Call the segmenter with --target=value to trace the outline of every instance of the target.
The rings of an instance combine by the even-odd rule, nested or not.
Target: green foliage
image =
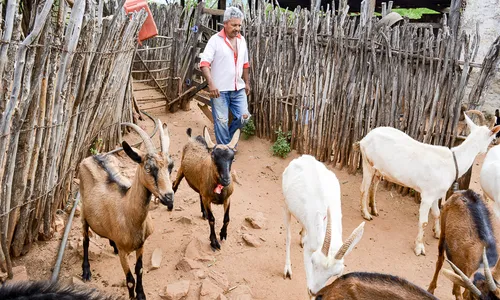
[[[100,137],[99,139],[95,140],[90,149],[89,149],[91,154],[94,155],[100,154],[99,153],[99,147],[100,149],[103,145],[103,141]]]
[[[418,19],[422,18],[422,15],[427,14],[439,14],[439,12],[426,8],[393,8],[391,11],[399,13],[402,17],[407,17],[410,19]],[[349,16],[360,16],[360,12],[351,12],[350,11]],[[381,17],[382,15],[378,12],[374,12],[374,16]]]
[[[396,8],[391,10],[398,13],[403,17],[407,17],[410,19],[419,19],[425,14],[439,14],[439,12],[426,8],[411,8],[407,9],[399,8]]]
[[[291,151],[290,145],[289,141],[291,137],[291,132],[286,133],[282,132],[280,127],[280,129],[276,132],[278,135],[278,137],[274,144],[272,145],[271,149],[273,153],[274,156],[278,156],[284,158],[288,157],[287,156]]]
[[[242,136],[245,140],[250,138],[251,136],[255,135],[255,129],[256,131],[255,125],[252,118],[250,118],[243,128],[241,130],[243,134]]]

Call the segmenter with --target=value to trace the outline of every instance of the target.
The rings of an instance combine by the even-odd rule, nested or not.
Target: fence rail
[[[74,177],[80,160],[89,154],[89,149],[104,150],[115,147],[121,140],[120,122],[132,121],[131,92],[129,78],[131,64],[136,47],[138,32],[147,15],[143,12],[132,14],[129,19],[121,9],[111,17],[103,17],[103,7],[93,1],[76,1],[71,9],[62,1],[47,0],[33,2],[33,10],[21,14],[15,0],[9,0],[7,5],[2,8],[1,20],[0,69],[0,178],[2,189],[0,193],[0,268],[7,271],[12,276],[11,258],[28,251],[32,242],[42,238],[48,239],[53,235],[52,224],[56,210],[64,206],[75,186]],[[23,22],[28,23],[34,19],[32,26],[22,26]]]
[[[391,126],[402,130],[419,141],[439,145],[454,146],[462,102],[472,108],[477,107],[481,93],[472,94],[465,100],[465,90],[478,40],[457,32],[458,25],[453,17],[459,11],[453,8],[449,21],[445,18],[440,29],[427,28],[406,22],[392,27],[377,27],[377,20],[364,0],[362,16],[354,18],[348,17],[345,3],[336,13],[335,8],[325,12],[302,10],[287,13],[280,9],[266,10],[266,5],[252,6],[246,37],[249,42],[253,94],[249,104],[254,114],[258,136],[272,140],[276,139],[278,130],[291,133],[291,145],[301,153],[312,154],[322,161],[332,161],[340,167],[349,166],[353,172],[359,165],[359,153],[352,153],[351,145],[362,138],[372,129],[379,126]],[[498,61],[498,44],[493,44],[492,53],[482,65],[496,65],[491,61]],[[477,85],[482,88],[493,72],[483,68],[483,75]]]

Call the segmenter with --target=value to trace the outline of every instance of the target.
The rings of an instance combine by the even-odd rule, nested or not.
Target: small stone
[[[54,222],[55,232],[58,233],[62,234],[64,230],[65,226],[63,216],[59,214],[56,214]]]
[[[76,208],[75,210],[74,217],[79,217],[81,214],[81,210],[80,203],[79,203]]]
[[[72,284],[79,284],[84,285],[85,283],[79,278],[75,276],[74,275],[71,279]]]
[[[178,262],[176,266],[176,269],[179,270],[186,272],[190,271],[194,269],[202,269],[204,266],[199,262],[188,258],[184,258]]]
[[[69,241],[67,246],[69,250],[73,250],[77,249],[78,245],[79,244],[75,241]]]
[[[25,266],[17,266],[12,268],[13,276],[12,282],[13,281],[28,281],[29,279],[26,268]]]
[[[178,223],[185,224],[189,225],[192,224],[192,220],[190,218],[182,216],[183,217],[178,218],[176,222]]]
[[[243,234],[242,237],[246,244],[252,247],[259,247],[261,246],[261,242],[255,237],[249,234]]]
[[[186,248],[185,253],[185,257],[193,260],[202,261],[208,262],[213,260],[213,257],[210,256],[205,253],[206,252],[201,249],[205,248],[209,248],[206,250],[210,250],[210,244],[208,243],[203,243],[200,239],[196,238],[194,238],[194,239],[190,241]]]
[[[200,292],[200,300],[209,300],[216,299],[224,292],[221,288],[214,284],[207,278],[203,280]]]
[[[205,271],[201,269],[199,269],[195,271],[194,274],[197,278],[201,279],[205,279],[206,277]]]
[[[8,273],[4,272],[3,273],[0,269],[0,282],[4,282],[6,281],[8,277]]]
[[[183,281],[178,281],[167,285],[165,289],[164,294],[159,296],[163,299],[172,300],[178,300],[182,299],[187,296],[190,286],[190,281],[188,280],[181,280]]]
[[[265,227],[266,223],[266,219],[263,214],[262,212],[259,212],[254,215],[254,216],[245,218],[251,225],[254,229],[262,229]]]
[[[212,279],[216,284],[224,290],[227,290],[229,287],[229,282],[226,276],[216,271],[212,270],[208,273],[208,277]]]
[[[160,267],[162,259],[162,249],[160,248],[156,248],[153,253],[152,256],[151,260],[152,264],[152,269],[157,269]]]

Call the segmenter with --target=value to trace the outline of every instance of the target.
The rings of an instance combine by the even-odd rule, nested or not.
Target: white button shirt
[[[211,75],[216,88],[220,91],[236,91],[245,88],[245,83],[242,78],[243,70],[245,68],[249,68],[248,54],[247,45],[244,37],[239,34],[236,39],[238,52],[238,56],[234,51],[227,37],[223,28],[221,31],[210,38],[205,48],[203,53],[200,54],[201,59],[200,64],[200,68],[206,66],[211,68]]]

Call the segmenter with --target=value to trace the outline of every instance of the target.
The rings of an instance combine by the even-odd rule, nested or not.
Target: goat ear
[[[162,154],[168,155],[169,148],[170,144],[170,140],[168,128],[166,123],[161,123],[159,119],[158,119],[160,126],[159,126],[161,137],[160,135],[161,147],[161,151],[164,153]]]
[[[491,129],[491,135],[493,135],[499,132],[500,130],[500,125],[498,125],[496,126]]]
[[[459,275],[448,269],[443,269],[441,272],[444,276],[448,278],[452,283],[456,284],[465,288],[467,288],[466,284],[463,281]]]
[[[212,141],[210,137],[210,135],[207,127],[205,125],[204,130],[204,137],[206,142],[209,149],[213,149],[215,146],[215,145]]]
[[[469,118],[465,112],[464,111],[465,120],[470,130],[471,130],[477,127],[477,125]]]
[[[232,149],[235,148],[235,147],[239,140],[240,134],[241,133],[240,129],[237,129],[233,136],[233,137],[230,142],[227,146]]]
[[[141,155],[134,151],[126,141],[122,141],[122,146],[126,154],[134,161],[138,163],[142,163],[142,159]]]

